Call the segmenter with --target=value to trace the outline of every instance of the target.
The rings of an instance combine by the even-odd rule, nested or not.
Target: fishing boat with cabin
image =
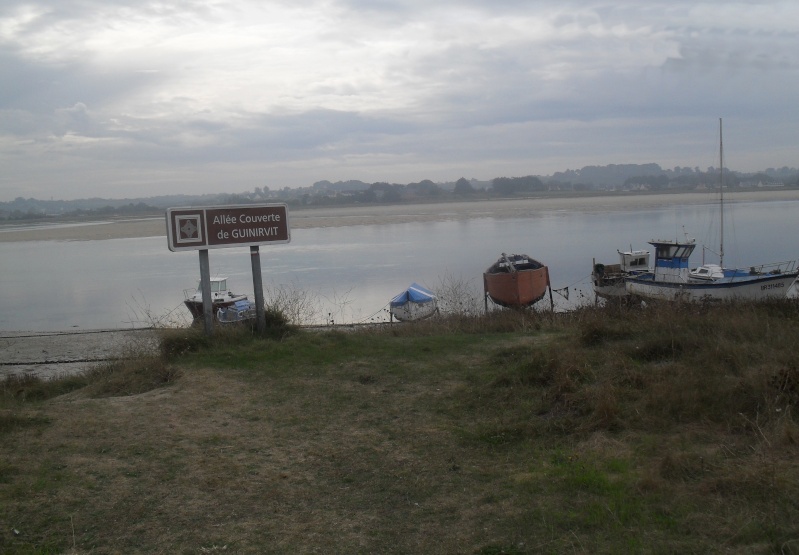
[[[654,247],[655,257],[654,268],[650,271],[634,275],[629,275],[624,278],[625,289],[628,294],[646,299],[702,301],[711,300],[758,300],[784,298],[799,275],[795,260],[750,266],[745,268],[729,269],[724,267],[724,185],[722,123],[719,119],[719,143],[720,239],[718,264],[705,264],[693,269],[689,269],[689,258],[696,247],[695,240],[686,238],[682,240],[655,240],[648,242]]]
[[[248,301],[247,295],[233,293],[227,286],[227,277],[214,277],[210,279],[210,286],[212,306],[212,313],[216,315],[219,309],[226,309],[234,305],[240,301]],[[203,308],[202,287],[199,282],[196,290],[188,289],[184,290],[184,303],[195,321],[203,319]]]

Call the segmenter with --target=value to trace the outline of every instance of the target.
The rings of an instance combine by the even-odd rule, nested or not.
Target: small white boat
[[[689,278],[693,280],[712,281],[726,277],[722,267],[716,264],[705,264],[689,271]]]
[[[211,296],[212,304],[212,312],[216,313],[219,308],[226,308],[232,305],[238,301],[247,300],[247,295],[236,294],[227,289],[227,277],[215,277],[210,279]],[[201,285],[199,282],[196,290],[188,289],[184,290],[184,303],[195,320],[203,319],[203,302]]]
[[[436,296],[433,292],[414,282],[404,291],[393,298],[389,304],[389,309],[391,317],[401,321],[413,321],[423,319],[431,316],[436,313],[438,309]]]

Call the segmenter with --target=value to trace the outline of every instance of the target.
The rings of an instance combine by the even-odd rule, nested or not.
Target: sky
[[[799,165],[799,1],[636,0],[229,0],[0,0],[0,202],[22,197],[69,199],[92,197],[134,198],[167,194],[197,194],[308,186],[319,180],[401,183],[541,175],[592,165],[644,163],[705,169],[718,164],[719,118],[723,118],[725,166],[740,172]]]

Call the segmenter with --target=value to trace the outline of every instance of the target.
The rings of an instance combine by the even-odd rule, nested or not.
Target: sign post
[[[262,275],[260,261],[259,246],[250,246],[251,263],[252,269],[254,291],[256,307],[257,330],[259,334],[263,334],[266,328],[264,302],[262,282]]]
[[[259,333],[265,332],[265,314],[259,250],[260,245],[291,242],[287,206],[283,204],[266,204],[262,205],[236,205],[201,207],[169,208],[166,213],[168,246],[171,251],[199,250],[203,311],[206,335],[211,335],[213,327],[213,310],[210,287],[210,268],[208,254],[208,249],[250,246],[256,309],[257,329]]]
[[[210,281],[210,271],[209,254],[207,249],[203,249],[199,251],[200,279],[200,285],[202,294],[203,306],[203,312],[204,328],[206,335],[212,335],[213,323],[212,305]]]

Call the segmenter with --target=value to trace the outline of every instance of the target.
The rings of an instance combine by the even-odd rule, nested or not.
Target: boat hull
[[[437,311],[437,304],[434,299],[433,301],[423,302],[422,303],[409,301],[401,305],[390,307],[390,312],[393,318],[403,322],[420,320],[433,316]]]
[[[506,307],[520,307],[531,306],[544,297],[549,283],[548,268],[544,266],[538,269],[522,270],[511,272],[487,272],[483,274],[485,292],[494,303]]]
[[[650,252],[645,250],[631,250],[627,251],[617,251],[619,255],[619,264],[604,264],[593,261],[591,277],[593,290],[597,297],[613,301],[623,299],[628,296],[625,285],[625,278],[632,276],[637,276],[649,273],[649,264]]]
[[[622,299],[628,296],[623,277],[618,279],[612,282],[608,280],[604,280],[600,282],[595,281],[593,285],[593,291],[597,297],[608,300],[615,300]]]
[[[612,265],[594,264],[592,271],[592,285],[595,295],[598,297],[610,300],[626,297],[627,293],[624,281],[624,276],[621,270],[621,265]]]
[[[234,305],[238,301],[247,300],[246,294],[233,297],[229,297],[222,299],[213,299],[212,304],[212,312],[214,315],[219,308],[227,308]],[[203,319],[203,304],[202,300],[186,299],[184,303],[194,319]]]
[[[433,292],[414,282],[404,291],[393,298],[389,303],[392,319],[396,319],[400,321],[411,321],[423,319],[431,316],[437,312],[437,298]]]
[[[233,304],[226,307],[215,307],[215,314],[217,322],[221,324],[229,324],[253,321],[256,317],[256,308],[255,303],[246,299],[237,301]]]
[[[650,276],[625,279],[625,286],[628,294],[647,299],[673,301],[677,300],[694,301],[718,301],[778,299],[785,298],[790,288],[797,278],[798,272],[786,273],[760,276],[750,279],[744,279],[721,282],[682,283],[656,282]]]

